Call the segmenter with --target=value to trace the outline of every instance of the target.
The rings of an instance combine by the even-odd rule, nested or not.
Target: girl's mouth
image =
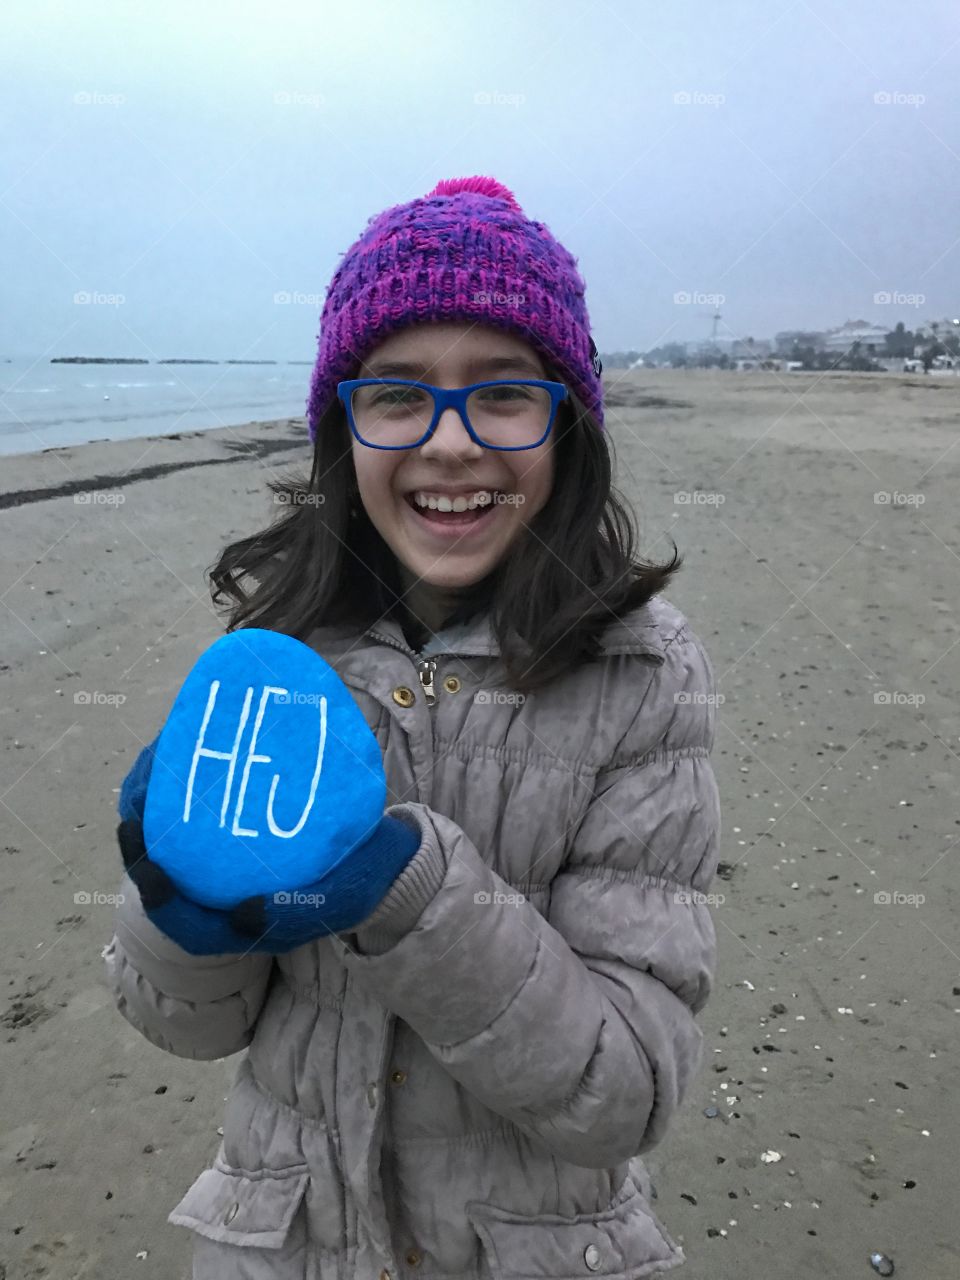
[[[411,492],[405,495],[405,502],[412,512],[417,525],[422,529],[438,536],[464,536],[487,527],[496,520],[498,510],[506,496],[495,490],[479,490],[472,494],[458,495],[455,499],[422,491]]]

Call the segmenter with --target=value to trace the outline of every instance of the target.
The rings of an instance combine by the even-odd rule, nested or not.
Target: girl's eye
[[[509,385],[497,387],[487,388],[479,393],[482,399],[487,399],[501,402],[512,399],[529,399],[529,388],[516,385]]]
[[[388,408],[396,406],[414,405],[423,400],[424,393],[418,389],[398,387],[390,387],[378,392],[373,401],[373,405],[377,407]]]

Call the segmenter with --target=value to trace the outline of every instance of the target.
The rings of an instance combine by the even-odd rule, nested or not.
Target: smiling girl
[[[333,932],[319,909],[283,950],[254,935],[225,955],[194,955],[160,928],[130,888],[106,959],[123,1015],[156,1045],[187,1058],[219,1058],[246,1048],[228,1104],[220,1150],[169,1216],[194,1232],[194,1277],[200,1280],[473,1280],[604,1276],[630,1280],[677,1266],[684,1254],[653,1215],[643,1154],[662,1140],[700,1065],[702,1033],[696,1021],[715,979],[715,932],[705,898],[719,854],[720,805],[709,757],[714,737],[715,680],[707,653],[681,612],[659,594],[680,561],[657,567],[636,558],[631,515],[613,490],[599,366],[575,258],[492,177],[443,181],[428,195],[376,215],[339,265],[327,293],[307,413],[314,454],[309,478],[274,483],[285,513],[273,526],[227,547],[210,575],[216,599],[230,607],[229,626],[279,630],[309,643],[347,683],[384,753],[389,815],[415,834],[378,906]]]

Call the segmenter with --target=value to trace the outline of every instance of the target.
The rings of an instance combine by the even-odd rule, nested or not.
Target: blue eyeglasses
[[[360,443],[371,448],[394,450],[417,448],[431,437],[443,412],[450,407],[456,409],[471,439],[483,448],[510,451],[533,449],[545,441],[553,425],[559,405],[569,397],[568,389],[563,383],[541,380],[494,380],[448,390],[420,382],[394,378],[345,380],[338,384],[337,395],[345,407],[351,432]]]

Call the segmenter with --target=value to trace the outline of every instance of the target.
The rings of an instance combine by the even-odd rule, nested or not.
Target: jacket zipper
[[[434,706],[437,700],[434,685],[434,676],[437,666],[436,660],[417,655],[417,667],[419,679],[425,695],[428,707]]]
[[[393,639],[378,632],[370,632],[380,641],[412,657],[416,667],[420,684],[423,689],[427,706],[432,707],[436,704],[437,698],[434,683],[434,677],[437,667],[436,659],[424,657],[421,653],[414,652],[409,646],[403,645]]]

